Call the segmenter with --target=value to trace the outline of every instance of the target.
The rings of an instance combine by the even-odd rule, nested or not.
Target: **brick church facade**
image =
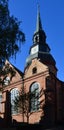
[[[50,123],[54,123],[58,121],[63,121],[64,119],[64,104],[63,100],[64,96],[64,82],[60,81],[57,77],[57,70],[56,63],[53,57],[50,53],[50,49],[47,43],[46,42],[46,35],[42,27],[39,8],[38,10],[37,17],[37,22],[36,31],[34,32],[33,39],[33,44],[30,48],[29,55],[26,60],[26,65],[24,71],[24,73],[21,72],[14,66],[9,62],[6,59],[5,65],[8,64],[14,69],[16,73],[14,77],[10,81],[10,74],[7,75],[4,81],[4,85],[0,85],[0,116],[5,122],[9,122],[10,120],[18,122],[23,122],[22,114],[16,112],[15,114],[14,108],[12,108],[10,104],[14,105],[13,104],[13,100],[18,93],[18,90],[19,92],[24,84],[25,91],[27,92],[32,91],[38,88],[38,90],[39,92],[42,88],[44,95],[43,93],[39,100],[38,98],[36,102],[34,99],[34,104],[31,106],[35,108],[30,108],[31,113],[32,113],[29,117],[29,123],[33,124],[42,122],[41,123],[45,120],[49,122]],[[38,109],[35,104],[38,102],[39,102],[42,101],[42,107],[38,107]],[[27,118],[24,114],[24,121],[27,122]]]

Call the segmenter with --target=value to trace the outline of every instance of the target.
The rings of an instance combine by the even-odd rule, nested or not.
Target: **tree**
[[[8,62],[6,65],[5,63],[5,66],[1,69],[0,70],[0,84],[3,86],[9,85],[10,82],[15,75],[16,73],[15,69],[11,66],[10,65]],[[9,78],[8,76],[9,74]],[[6,79],[7,77],[7,81]]]
[[[16,58],[16,55],[20,48],[18,42],[20,42],[20,44],[25,41],[25,37],[24,33],[20,30],[20,23],[22,23],[18,21],[18,19],[13,16],[10,16],[10,12],[8,8],[8,4],[9,0],[0,0],[0,66],[1,68],[7,58],[8,61],[10,58],[15,56]]]
[[[54,92],[52,88],[46,88],[44,91],[43,88],[37,93],[37,87],[32,93],[31,91],[27,92],[26,91],[24,85],[24,79],[23,81],[23,85],[20,92],[19,91],[19,95],[15,98],[14,102],[15,108],[14,106],[15,110],[17,110],[20,114],[21,112],[23,119],[23,123],[25,120],[24,119],[25,115],[27,119],[27,123],[29,123],[29,118],[34,111],[36,110],[36,111],[40,109],[41,111],[42,109],[41,120],[40,118],[40,123],[43,122],[45,122],[44,125],[46,122],[47,121],[48,123],[49,119],[47,118],[50,118],[50,114],[49,116],[51,109],[51,108],[53,105],[53,98],[52,97],[54,96],[51,96],[55,93]],[[39,101],[37,104],[37,99]],[[31,107],[36,106],[33,108]],[[35,100],[35,105],[34,103]]]
[[[3,69],[3,65],[4,65],[6,59],[9,60],[10,60],[11,56],[12,57],[16,58],[16,54],[20,51],[20,47],[21,43],[24,43],[25,39],[25,35],[20,29],[20,23],[22,23],[18,21],[18,19],[13,16],[10,16],[10,12],[8,8],[8,4],[9,0],[0,0],[0,84],[3,84],[3,79],[1,77],[2,75],[5,79],[5,75],[6,77],[8,73],[11,73],[11,77],[13,77],[12,71],[13,72],[15,73],[14,69],[12,67],[11,69],[9,65],[6,65],[5,69]]]
[[[32,93],[30,91],[28,92],[27,93],[24,87],[24,82],[23,80],[23,85],[20,92],[19,91],[19,95],[15,98],[14,103],[15,108],[14,106],[15,110],[16,111],[17,111],[22,114],[23,120],[24,123],[24,118],[26,115],[27,121],[28,124],[29,122],[29,118],[32,113],[33,115],[34,109],[32,110],[30,109],[34,106],[34,100],[35,100],[35,102],[37,102],[37,100],[39,100],[44,94],[44,93],[43,89],[40,90],[38,94],[35,94],[37,90],[36,88]],[[40,102],[36,103],[37,104],[35,106],[37,110],[40,109],[42,109],[42,106],[44,102],[44,99],[41,99]],[[31,104],[32,101],[32,106]],[[34,99],[33,101],[32,99]]]

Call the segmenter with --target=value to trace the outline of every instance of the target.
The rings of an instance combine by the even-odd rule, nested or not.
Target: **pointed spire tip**
[[[42,30],[42,27],[40,15],[40,6],[38,2],[38,4],[37,8],[38,6],[37,11],[37,22],[36,27],[36,31]]]

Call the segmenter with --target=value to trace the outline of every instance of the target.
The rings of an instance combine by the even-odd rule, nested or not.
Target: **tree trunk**
[[[27,112],[27,122],[29,125],[29,114]]]
[[[23,113],[23,124],[24,122],[24,111]]]

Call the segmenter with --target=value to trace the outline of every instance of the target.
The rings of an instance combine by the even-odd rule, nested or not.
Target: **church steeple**
[[[38,4],[37,16],[36,28],[36,32],[40,32],[38,31],[42,30],[42,27],[40,15],[40,6]]]
[[[38,4],[37,16],[36,27],[36,29],[33,36],[33,45],[30,47],[29,56],[26,60],[26,66],[30,65],[33,59],[36,59],[34,58],[38,59],[43,63],[47,65],[54,65],[55,67],[55,61],[51,54],[50,53],[50,49],[47,43],[46,42],[46,35],[42,27],[40,13],[40,9]]]
[[[43,31],[42,26],[40,14],[40,6],[38,4],[37,15],[36,28],[36,29],[33,36],[33,42],[34,44],[39,43],[39,44],[44,43],[45,43],[46,39],[46,36],[44,30]]]

